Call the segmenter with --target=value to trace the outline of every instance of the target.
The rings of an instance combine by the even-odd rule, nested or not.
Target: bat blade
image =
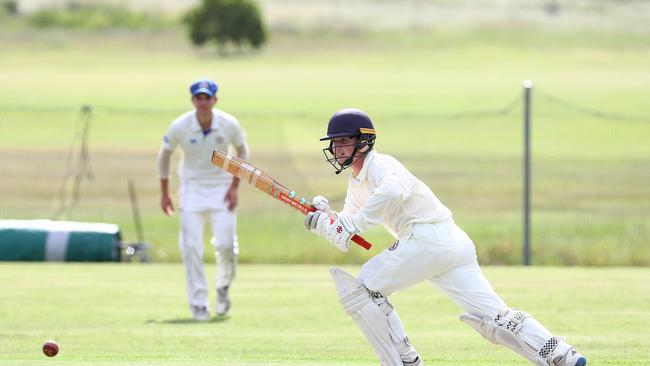
[[[247,161],[227,153],[221,151],[215,150],[211,160],[213,164],[223,169],[232,175],[249,184],[291,207],[305,215],[316,210],[306,198],[298,195],[296,191],[291,190],[284,186],[279,181]],[[371,247],[371,244],[359,235],[354,235],[351,240],[368,251]]]

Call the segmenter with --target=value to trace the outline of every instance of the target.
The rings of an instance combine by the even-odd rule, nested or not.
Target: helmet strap
[[[354,149],[352,153],[342,164],[337,162],[335,157],[328,159],[335,169],[335,174],[340,174],[344,170],[348,168],[361,159],[367,155],[373,148],[373,143],[368,143],[368,139],[364,139],[356,142]],[[334,155],[332,140],[327,148],[322,150],[328,150],[330,154]],[[360,153],[359,157],[356,153]],[[363,136],[359,136],[358,139],[359,139]]]
[[[341,164],[339,169],[337,169],[335,173],[338,175],[339,174],[345,169],[351,166],[355,161],[354,159],[358,150],[358,146],[355,146],[355,147],[350,157],[349,157]]]
[[[342,163],[344,164],[340,164],[340,168],[336,169],[335,173],[338,175],[345,169],[351,166],[365,156],[372,150],[372,146],[370,146],[364,143],[362,146],[356,145],[351,156]],[[361,156],[356,156],[357,152],[361,152]],[[363,151],[360,149],[366,148],[368,148]]]

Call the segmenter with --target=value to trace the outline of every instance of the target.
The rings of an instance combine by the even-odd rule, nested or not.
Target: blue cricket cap
[[[215,96],[217,92],[218,88],[217,84],[213,81],[208,79],[202,79],[194,82],[190,87],[190,91],[193,97],[201,93],[207,94],[211,97]]]

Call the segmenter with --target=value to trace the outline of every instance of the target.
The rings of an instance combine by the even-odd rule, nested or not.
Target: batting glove
[[[350,215],[340,215],[331,225],[327,226],[325,234],[326,239],[334,246],[338,249],[344,252],[348,252],[350,245],[350,241],[353,236],[360,232]]]
[[[311,232],[320,236],[325,236],[327,228],[333,220],[330,217],[330,212],[328,212],[317,210],[319,211],[310,212],[305,216],[304,225],[306,229],[311,231]]]
[[[318,196],[313,197],[312,201],[312,205],[318,210],[328,212],[330,211],[329,201],[326,197],[318,195]]]

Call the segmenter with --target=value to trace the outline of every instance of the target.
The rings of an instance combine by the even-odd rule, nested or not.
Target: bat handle
[[[367,241],[365,239],[358,235],[354,235],[351,240],[363,248],[369,251],[372,245]]]
[[[358,235],[354,235],[351,239],[352,241],[366,250],[370,250],[370,249],[373,245],[371,244],[362,237]],[[335,218],[335,216],[330,212],[329,211],[330,219],[330,223],[334,222]],[[311,212],[317,211],[316,210],[312,205],[309,210]]]

